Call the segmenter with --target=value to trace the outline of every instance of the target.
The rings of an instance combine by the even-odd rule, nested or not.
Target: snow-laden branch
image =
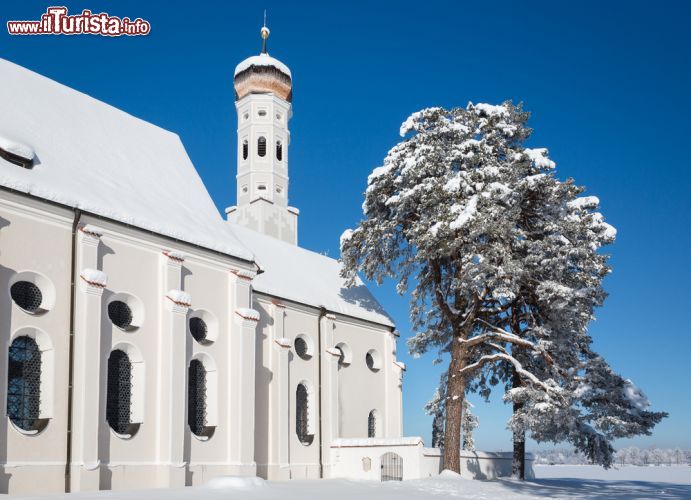
[[[459,375],[465,375],[481,368],[488,363],[502,360],[511,363],[514,367],[515,371],[523,378],[528,380],[532,384],[540,387],[547,392],[560,394],[560,390],[541,381],[532,373],[524,369],[521,363],[511,355],[503,353],[494,353],[496,354],[485,355],[480,358],[477,362],[470,364],[459,370]]]
[[[553,359],[546,351],[536,344],[511,333],[494,326],[481,319],[476,319],[491,330],[469,339],[458,339],[458,341],[468,347],[472,347],[489,341],[498,339],[514,345],[532,350],[542,355],[549,364],[553,365]]]

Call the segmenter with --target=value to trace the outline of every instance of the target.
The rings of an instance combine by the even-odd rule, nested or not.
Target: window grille
[[[242,146],[242,154],[243,160],[246,160],[248,157],[248,141],[246,140],[244,140]]]
[[[108,304],[108,315],[113,324],[124,330],[130,328],[133,318],[131,309],[125,302],[119,301],[113,301]]]
[[[36,284],[26,281],[18,281],[11,286],[10,293],[13,300],[19,307],[29,312],[34,312],[38,310],[42,302],[42,293]]]
[[[190,332],[194,339],[201,344],[206,344],[210,342],[207,339],[208,329],[207,325],[203,319],[198,317],[192,317],[189,321]]]
[[[198,360],[192,360],[189,367],[188,394],[188,423],[192,432],[198,436],[206,435],[206,397],[206,371],[202,363]]]
[[[301,337],[297,337],[294,342],[295,351],[300,358],[304,359],[308,359],[311,357],[308,353],[308,345],[305,339]]]
[[[369,413],[368,420],[368,438],[372,438],[376,437],[376,414],[374,410],[373,410]]]
[[[106,419],[113,430],[119,434],[127,434],[131,424],[132,388],[132,366],[128,356],[123,350],[115,350],[111,352],[108,362],[107,396]]]
[[[263,157],[266,155],[266,138],[264,137],[259,137],[258,142],[258,156]]]
[[[276,144],[276,157],[278,161],[282,161],[282,145],[281,141],[277,141]]]
[[[368,352],[366,355],[366,364],[369,369],[373,371],[376,371],[374,358],[373,358],[372,354]]]
[[[308,410],[308,391],[304,384],[298,384],[296,392],[296,433],[300,442],[305,445],[309,445],[312,443],[314,436],[309,433]]]
[[[18,337],[11,343],[8,354],[8,371],[7,414],[13,423],[21,429],[28,431],[36,429],[36,425],[39,418],[40,406],[41,358],[41,353],[35,339],[25,336]]]

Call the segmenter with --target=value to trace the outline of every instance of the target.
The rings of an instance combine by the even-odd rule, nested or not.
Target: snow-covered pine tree
[[[401,127],[401,135],[409,137],[391,149],[383,165],[370,174],[363,209],[365,217],[354,231],[345,231],[340,242],[345,275],[353,280],[358,269],[368,278],[380,282],[387,276],[398,280],[398,293],[405,293],[412,278],[411,320],[418,333],[408,342],[412,354],[421,354],[431,349],[450,354],[444,428],[444,459],[446,467],[459,472],[462,411],[469,382],[486,391],[487,372],[492,382],[510,377],[520,382],[507,394],[517,411],[511,423],[515,431],[568,439],[595,461],[607,464],[612,452],[608,434],[588,425],[592,418],[579,407],[584,401],[574,395],[580,375],[592,359],[586,327],[594,308],[604,297],[600,284],[607,271],[606,258],[596,251],[614,238],[614,231],[594,209],[595,198],[577,198],[582,189],[568,182],[558,182],[552,172],[554,165],[544,150],[523,147],[530,131],[525,124],[529,115],[508,101],[499,106],[481,104],[448,110],[433,107],[413,114]],[[549,407],[561,422],[569,422],[571,427],[556,426],[547,433],[534,411]],[[639,429],[649,428],[665,414],[641,416]]]
[[[525,150],[522,144],[531,131],[524,125],[529,115],[508,102],[500,106],[481,104],[449,110],[433,107],[413,114],[401,127],[401,135],[413,134],[392,149],[381,166],[369,176],[363,209],[365,217],[354,231],[345,231],[340,242],[345,275],[353,279],[359,269],[367,278],[381,282],[386,276],[398,279],[398,292],[404,293],[413,277],[411,321],[418,334],[408,342],[412,354],[421,354],[432,348],[450,354],[448,390],[445,406],[444,463],[447,468],[460,473],[460,434],[462,411],[468,380],[474,376],[476,369],[491,361],[510,361],[522,376],[553,391],[561,390],[550,380],[544,382],[524,370],[505,345],[518,345],[538,356],[549,357],[543,347],[496,327],[489,329],[486,322],[494,317],[493,304],[515,297],[519,268],[513,268],[514,261],[507,262],[513,240],[522,236],[516,232],[516,220],[520,213],[520,200],[509,186],[516,185],[524,178],[540,174],[544,168],[541,151]],[[533,161],[525,161],[524,153]]]
[[[601,247],[612,242],[616,233],[598,211],[599,201],[595,196],[579,197],[583,190],[570,180],[563,182],[555,177],[552,163],[544,153],[539,161],[550,162],[549,171],[537,177],[530,177],[516,187],[522,201],[518,223],[523,237],[516,240],[511,255],[520,261],[518,294],[502,306],[506,310],[491,322],[496,326],[503,323],[502,327],[528,341],[542,345],[549,352],[552,362],[546,365],[544,357],[522,356],[512,348],[513,355],[522,361],[524,367],[542,379],[552,378],[565,390],[552,404],[570,406],[572,410],[561,413],[574,418],[560,421],[570,433],[563,433],[558,440],[569,440],[594,463],[611,466],[613,452],[611,441],[616,438],[648,433],[667,414],[647,411],[648,400],[629,382],[616,375],[602,358],[591,350],[591,340],[587,329],[597,307],[601,306],[606,296],[601,283],[610,269],[607,263],[608,256],[599,251]],[[544,435],[544,428],[551,426],[543,417],[524,425],[512,425],[514,433],[514,476],[524,478],[525,430]],[[520,415],[526,402],[521,396],[522,378],[513,376],[513,389],[506,396],[514,405],[513,424],[521,423]],[[545,394],[540,398],[541,415],[549,415],[544,399],[549,399],[550,394]],[[543,390],[534,384],[527,393]],[[633,396],[634,392],[641,395],[637,400]]]

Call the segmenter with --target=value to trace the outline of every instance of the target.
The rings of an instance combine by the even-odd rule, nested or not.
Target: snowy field
[[[535,466],[537,480],[523,483],[511,480],[481,481],[468,480],[447,472],[436,478],[399,482],[378,483],[342,480],[266,482],[258,478],[227,478],[215,480],[203,487],[174,490],[153,490],[134,492],[103,492],[88,494],[73,494],[68,497],[75,500],[224,500],[303,500],[308,498],[332,500],[370,499],[381,500],[418,500],[433,498],[490,499],[560,498],[569,499],[678,499],[691,498],[691,466],[653,467],[626,466],[617,470],[605,471],[597,466]],[[66,498],[65,494],[40,497],[21,497],[53,499]]]

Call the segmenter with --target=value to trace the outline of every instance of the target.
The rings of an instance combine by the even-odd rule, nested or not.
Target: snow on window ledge
[[[191,305],[192,301],[191,295],[183,291],[179,290],[172,289],[167,293],[166,297],[174,303],[179,306],[188,307]]]
[[[87,268],[80,273],[80,277],[88,284],[99,288],[105,288],[107,285],[107,276],[105,272],[98,270]]]
[[[248,320],[255,321],[259,321],[260,317],[259,312],[253,309],[247,308],[239,308],[234,312],[242,318]]]

